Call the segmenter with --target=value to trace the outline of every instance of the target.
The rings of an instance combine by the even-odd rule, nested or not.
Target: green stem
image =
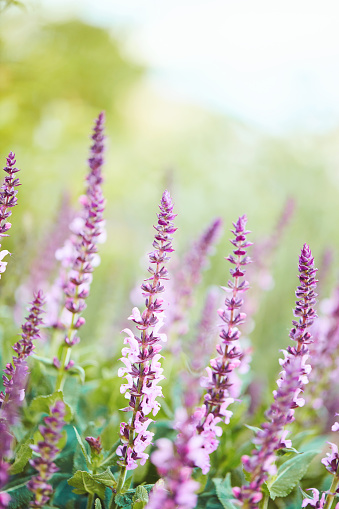
[[[333,479],[331,486],[329,490],[330,494],[327,495],[325,503],[323,507],[323,509],[330,509],[332,505],[339,483],[339,477],[335,476]]]
[[[259,505],[259,508],[262,509],[267,509],[268,507],[269,497],[267,493],[264,493],[263,499],[261,501]]]
[[[121,467],[120,473],[115,494],[113,493],[110,506],[109,509],[116,509],[117,507],[115,500],[116,496],[120,493],[125,483],[126,473],[127,473],[125,464],[124,466]]]
[[[93,504],[94,500],[94,494],[89,493],[87,503],[86,509],[92,509]]]
[[[56,392],[60,390],[63,390],[63,388],[65,381],[65,367],[68,363],[70,359],[71,351],[71,347],[64,345],[62,348],[62,350],[60,362],[60,367],[58,371],[58,374],[56,384]]]

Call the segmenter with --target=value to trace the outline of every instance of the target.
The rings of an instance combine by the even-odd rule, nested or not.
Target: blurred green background
[[[92,26],[74,18],[53,23],[41,7],[26,4],[23,9],[13,6],[0,12],[0,153],[3,165],[10,149],[16,153],[22,186],[19,190],[19,202],[13,213],[11,235],[2,245],[13,253],[1,282],[3,303],[14,304],[16,287],[30,271],[31,263],[39,257],[44,239],[55,222],[64,191],[68,192],[74,208],[83,189],[90,134],[94,118],[104,109],[107,117],[107,145],[104,192],[107,199],[106,217],[108,240],[101,248],[102,265],[96,270],[86,313],[87,324],[83,331],[84,344],[100,351],[100,340],[113,356],[120,350],[123,338],[119,333],[130,312],[130,290],[145,277],[147,262],[143,255],[151,249],[156,210],[163,190],[169,188],[174,198],[178,229],[175,241],[176,255],[179,260],[187,248],[215,216],[223,217],[225,231],[197,294],[197,309],[200,309],[205,289],[210,285],[226,285],[229,267],[224,258],[230,251],[228,230],[239,215],[246,213],[253,242],[259,242],[272,233],[288,196],[296,200],[295,212],[275,252],[272,268],[275,287],[262,295],[255,327],[251,335],[254,351],[253,368],[256,376],[273,384],[279,369],[278,362],[279,350],[287,345],[294,303],[298,258],[303,243],[309,243],[319,266],[326,249],[333,249],[333,262],[322,285],[323,297],[337,281],[339,240],[336,230],[339,179],[338,166],[339,128],[317,135],[297,131],[284,136],[270,135],[239,120],[197,106],[160,97],[147,83],[147,67],[131,59],[124,50],[123,33]]]

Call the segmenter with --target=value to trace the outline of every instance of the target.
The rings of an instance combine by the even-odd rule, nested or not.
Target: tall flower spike
[[[157,509],[161,508],[168,509],[193,509],[197,503],[197,497],[196,492],[199,487],[199,483],[192,479],[192,475],[195,464],[199,463],[200,456],[204,456],[203,444],[205,443],[203,437],[196,434],[196,427],[193,419],[181,408],[176,413],[176,427],[179,432],[174,444],[167,438],[162,438],[157,441],[157,450],[151,454],[152,463],[156,465],[158,472],[164,480],[164,486],[157,488],[156,486],[151,493],[147,509]]]
[[[4,167],[4,171],[7,173],[0,191],[0,238],[8,236],[7,232],[11,227],[11,223],[6,221],[12,213],[10,209],[14,207],[17,203],[17,196],[16,198],[17,191],[15,188],[21,185],[19,179],[14,175],[21,170],[15,168],[16,161],[14,152],[10,152],[7,158],[7,166]],[[2,250],[0,253],[0,279],[1,277],[1,273],[5,272],[7,263],[2,261],[5,256],[10,253],[6,250]]]
[[[0,410],[5,405],[13,386],[13,376],[18,366],[29,356],[33,353],[35,347],[33,341],[40,338],[40,332],[39,327],[42,322],[41,316],[44,299],[42,292],[40,291],[34,294],[34,299],[31,304],[28,317],[26,317],[26,321],[22,327],[21,339],[12,346],[16,354],[13,358],[13,364],[8,363],[4,371],[3,380],[3,384],[5,388],[5,392],[0,392]]]
[[[312,336],[308,330],[317,315],[313,307],[316,301],[316,295],[315,290],[317,282],[315,276],[317,270],[314,266],[314,260],[309,246],[305,244],[302,249],[299,259],[299,276],[300,284],[297,288],[296,293],[297,300],[294,314],[299,320],[292,320],[293,327],[290,333],[290,338],[297,342],[297,346],[288,346],[287,351],[283,350],[284,358],[279,361],[283,369],[277,382],[278,388],[273,392],[275,400],[266,414],[267,419],[253,441],[259,448],[252,451],[251,457],[243,456],[242,460],[246,471],[251,475],[249,485],[233,489],[235,497],[242,502],[244,508],[255,509],[262,496],[261,487],[270,475],[275,475],[276,471],[275,460],[275,451],[285,447],[291,447],[291,441],[286,439],[285,425],[293,422],[295,408],[303,406],[305,402],[300,395],[304,389],[304,385],[308,383],[308,376],[312,367],[306,363],[309,353],[307,345],[312,342]]]
[[[65,404],[61,401],[57,401],[50,410],[50,416],[44,418],[44,425],[39,426],[39,430],[42,436],[42,441],[38,441],[37,445],[32,445],[31,448],[38,456],[30,460],[30,464],[38,471],[38,475],[34,476],[27,484],[28,489],[33,492],[35,496],[34,501],[30,502],[30,507],[37,509],[47,505],[53,492],[53,488],[48,482],[59,469],[55,464],[54,461],[59,451],[57,445],[62,436],[61,432],[64,425],[65,409]]]
[[[4,371],[3,380],[5,391],[0,393],[0,488],[6,484],[8,479],[8,471],[9,465],[3,458],[9,457],[11,452],[12,436],[10,432],[11,427],[17,423],[18,417],[18,410],[21,405],[24,398],[24,394],[28,369],[26,361],[27,357],[33,353],[34,347],[33,340],[39,339],[39,326],[42,321],[40,316],[42,312],[43,298],[42,293],[38,292],[35,296],[27,318],[25,323],[22,327],[22,338],[13,347],[16,354],[13,358],[13,363],[8,363]],[[0,494],[0,508],[6,507],[1,500],[10,500]]]
[[[85,301],[88,296],[94,268],[100,262],[97,245],[103,239],[104,229],[103,215],[105,202],[102,192],[101,185],[103,180],[101,171],[103,163],[104,141],[103,133],[105,116],[102,111],[95,122],[94,131],[92,138],[94,142],[91,148],[89,162],[90,170],[86,178],[87,182],[86,194],[82,197],[83,217],[77,219],[76,223],[77,235],[73,236],[69,244],[64,247],[63,252],[58,258],[67,258],[66,264],[71,267],[64,286],[65,300],[65,310],[62,325],[66,331],[60,359],[54,359],[54,365],[59,370],[56,386],[56,390],[62,389],[65,379],[65,372],[73,366],[74,362],[70,360],[71,348],[80,341],[77,331],[86,321],[80,316],[86,307]]]
[[[162,196],[158,218],[158,223],[155,227],[156,232],[153,246],[155,250],[149,254],[150,266],[148,270],[152,277],[145,280],[141,287],[145,301],[146,308],[141,315],[138,309],[134,308],[129,319],[133,321],[140,333],[136,335],[129,329],[125,329],[127,336],[124,343],[130,345],[122,350],[122,361],[126,366],[119,369],[118,376],[127,378],[127,384],[121,385],[121,390],[129,401],[129,405],[123,411],[132,411],[133,415],[127,423],[123,422],[120,427],[120,435],[122,444],[117,448],[117,454],[120,458],[119,463],[122,467],[120,479],[122,483],[126,472],[137,467],[137,459],[143,465],[149,456],[144,451],[150,443],[154,434],[147,430],[149,424],[153,420],[147,417],[152,412],[155,416],[161,406],[155,398],[163,396],[161,387],[157,385],[163,378],[161,365],[159,361],[161,357],[159,352],[162,348],[160,341],[166,341],[166,335],[158,333],[163,321],[163,301],[157,296],[165,290],[162,281],[168,279],[168,272],[164,265],[170,258],[169,254],[173,251],[171,235],[177,230],[173,225],[174,214],[172,201],[169,192],[165,191]]]
[[[229,375],[240,363],[243,354],[238,345],[240,334],[238,326],[245,321],[246,315],[240,311],[244,301],[239,295],[249,289],[248,281],[242,279],[245,275],[245,266],[252,261],[246,254],[248,247],[253,244],[245,238],[250,232],[246,230],[247,217],[243,215],[234,224],[234,230],[231,230],[235,238],[230,241],[235,247],[233,254],[225,258],[234,265],[234,269],[230,269],[232,280],[228,280],[228,287],[223,289],[232,295],[225,298],[225,309],[218,311],[220,317],[226,326],[222,325],[222,329],[219,336],[222,341],[216,347],[218,356],[210,361],[210,367],[206,368],[208,377],[202,379],[202,385],[207,388],[204,405],[195,411],[195,417],[198,421],[197,428],[198,433],[202,435],[205,441],[204,446],[206,454],[204,459],[199,465],[205,475],[210,469],[209,455],[218,447],[218,441],[216,437],[221,436],[222,430],[217,424],[223,420],[228,424],[232,413],[227,407],[234,401],[229,394],[230,381]]]

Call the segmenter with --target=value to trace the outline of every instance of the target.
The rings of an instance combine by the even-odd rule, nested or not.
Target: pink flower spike
[[[133,414],[128,423],[122,423],[120,436],[122,444],[117,448],[117,455],[120,456],[119,465],[128,470],[136,468],[138,459],[143,466],[149,456],[144,451],[151,442],[154,433],[147,431],[148,426],[153,420],[146,417],[151,413],[155,416],[161,407],[156,398],[162,397],[162,390],[158,383],[164,378],[160,362],[161,357],[160,352],[162,348],[161,342],[166,341],[166,335],[158,332],[163,324],[163,300],[157,296],[165,290],[162,282],[169,277],[165,264],[170,259],[169,254],[173,251],[171,234],[177,229],[173,226],[173,206],[169,192],[165,191],[162,196],[158,218],[158,223],[155,227],[156,232],[153,244],[154,251],[149,254],[150,266],[148,270],[152,277],[145,279],[141,287],[142,292],[145,298],[145,310],[141,313],[138,308],[134,307],[128,319],[134,323],[138,331],[137,335],[127,328],[123,330],[127,335],[124,340],[124,344],[129,346],[122,348],[122,356],[121,360],[126,366],[118,370],[118,376],[126,377],[127,383],[121,385],[120,390],[129,401],[129,405],[124,411],[133,410]]]

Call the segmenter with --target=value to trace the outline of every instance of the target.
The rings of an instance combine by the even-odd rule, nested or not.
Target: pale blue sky
[[[178,100],[197,103],[212,110],[232,115],[269,131],[280,132],[292,129],[313,130],[322,130],[339,125],[339,0],[125,0],[41,0],[42,4],[52,9],[52,17],[65,16],[73,12],[90,22],[124,32],[126,36],[126,49],[134,58],[147,64],[150,69],[149,80],[159,93]]]

